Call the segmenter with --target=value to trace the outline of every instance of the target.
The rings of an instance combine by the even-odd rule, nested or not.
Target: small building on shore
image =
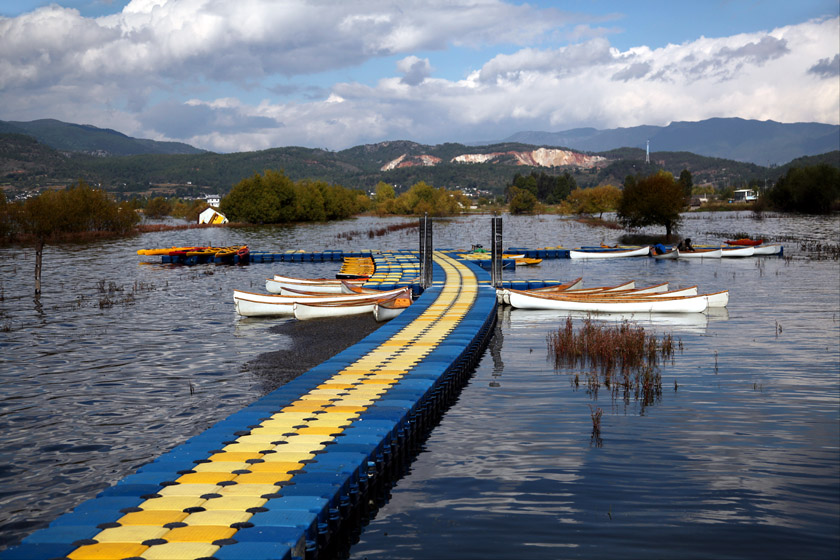
[[[740,189],[734,191],[733,196],[733,202],[749,202],[757,200],[757,195],[755,191],[751,189]]]

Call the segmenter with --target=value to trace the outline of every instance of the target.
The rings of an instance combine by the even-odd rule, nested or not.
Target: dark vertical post
[[[502,229],[503,229],[501,216],[493,216],[491,223],[491,284],[495,287],[500,287],[502,280],[502,258],[503,254]]]
[[[427,222],[425,228],[426,238],[425,249],[426,247],[425,254],[426,263],[425,270],[425,287],[430,287],[433,283],[433,253],[434,249],[433,236],[433,220],[428,220],[428,216],[426,216]]]
[[[496,240],[496,228],[497,224],[495,214],[491,218],[491,238],[490,242],[491,260],[491,265],[490,269],[491,273],[491,285],[494,287],[498,287],[497,280],[497,269],[496,264],[497,258],[495,238]]]
[[[419,217],[419,260],[420,268],[419,281],[421,288],[426,289],[426,276],[425,271],[426,267],[425,252],[425,235],[426,217]]]

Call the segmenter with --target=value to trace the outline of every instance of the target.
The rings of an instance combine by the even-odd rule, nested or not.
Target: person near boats
[[[652,248],[654,254],[656,255],[660,255],[664,254],[668,252],[668,248],[664,245],[660,243],[656,243]]]
[[[692,245],[691,240],[690,238],[686,238],[680,242],[677,247],[679,251],[694,251],[694,247]]]

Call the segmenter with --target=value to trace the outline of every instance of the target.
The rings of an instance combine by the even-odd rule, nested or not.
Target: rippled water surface
[[[546,336],[562,323],[553,313],[501,310],[495,335],[471,381],[431,435],[419,457],[350,551],[352,558],[687,558],[836,558],[840,552],[840,271],[837,260],[821,260],[812,248],[840,241],[837,218],[755,218],[746,214],[694,214],[686,217],[683,232],[696,242],[720,243],[722,236],[744,231],[785,242],[785,257],[666,262],[646,258],[591,262],[556,260],[506,274],[506,278],[584,278],[588,286],[636,279],[641,284],[699,285],[701,291],[731,290],[730,308],[710,315],[632,318],[651,332],[673,334],[684,347],[662,370],[664,389],[661,399],[643,409],[633,398],[614,400],[602,389],[597,396],[573,385],[575,370],[555,370],[547,358]],[[137,238],[81,245],[48,246],[44,259],[44,294],[32,299],[32,250],[0,249],[0,548],[12,543],[272,388],[246,365],[261,353],[283,348],[290,341],[267,330],[277,320],[242,320],[235,315],[231,298],[233,288],[262,289],[264,278],[276,272],[309,277],[334,275],[340,263],[260,264],[243,267],[141,265],[136,249],[174,245],[247,243],[254,250],[416,248],[416,229],[368,239],[368,229],[405,220],[365,218],[338,223],[275,228],[197,230],[148,234]],[[621,232],[584,226],[560,217],[505,217],[505,247],[575,246],[616,241]],[[488,216],[436,221],[435,246],[459,248],[490,241]],[[593,442],[590,408],[602,408],[601,442]],[[339,233],[364,232],[350,240],[337,238]]]

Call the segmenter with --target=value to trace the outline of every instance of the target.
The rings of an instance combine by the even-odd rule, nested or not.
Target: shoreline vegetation
[[[732,202],[712,199],[698,207],[689,207],[687,203],[693,192],[691,173],[685,169],[678,178],[662,170],[648,176],[627,176],[621,189],[610,184],[580,189],[568,172],[557,176],[533,172],[528,175],[516,175],[500,197],[471,199],[461,192],[431,186],[421,181],[399,194],[393,185],[380,181],[370,193],[312,180],[293,181],[281,171],[269,170],[241,180],[221,199],[220,210],[230,221],[225,224],[143,224],[141,215],[151,219],[170,216],[192,221],[208,206],[201,200],[186,201],[156,197],[149,200],[117,201],[112,194],[91,187],[83,181],[65,190],[52,190],[22,201],[7,201],[0,191],[0,245],[34,245],[41,251],[45,243],[80,242],[160,231],[172,231],[212,227],[248,227],[259,225],[333,221],[363,215],[387,216],[408,218],[420,216],[443,217],[475,213],[547,214],[575,216],[575,221],[588,226],[633,232],[640,227],[665,226],[667,242],[677,232],[684,213],[751,211],[758,217],[767,211],[802,214],[829,214],[840,210],[840,169],[826,164],[791,169],[777,183],[750,202]],[[353,232],[351,236],[376,237],[385,233]],[[728,193],[702,193],[710,198]],[[614,219],[603,217],[604,213],[616,213]]]

